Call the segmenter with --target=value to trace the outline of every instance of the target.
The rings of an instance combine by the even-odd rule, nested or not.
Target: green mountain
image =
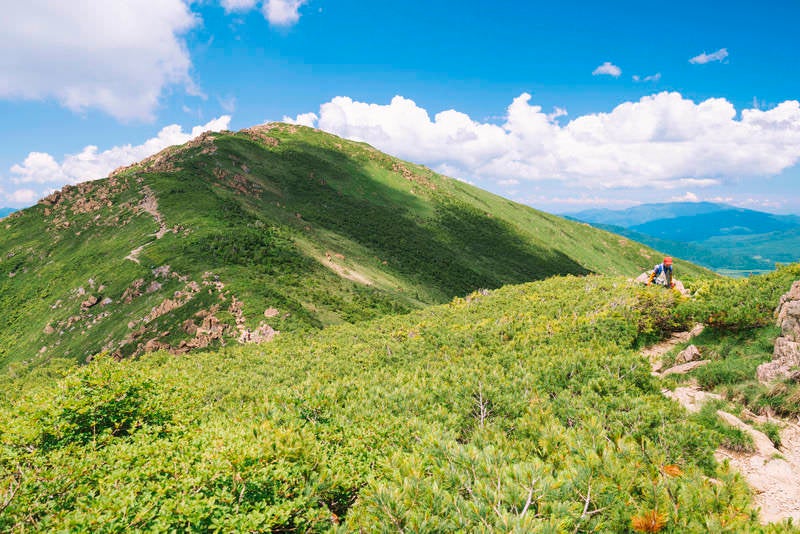
[[[733,409],[721,402],[691,415],[660,392],[675,385],[674,377],[655,378],[639,347],[700,320],[706,324],[707,370],[702,380],[733,386],[749,373],[749,382],[728,395],[770,408],[797,398],[798,384],[777,383],[772,390],[753,382],[754,366],[771,356],[776,301],[800,275],[800,265],[763,277],[701,281],[697,297],[688,300],[660,288],[633,285],[622,276],[569,276],[470,294],[444,305],[352,325],[338,325],[313,333],[288,333],[265,345],[233,346],[179,358],[163,352],[117,362],[103,356],[83,367],[55,359],[43,366],[19,366],[0,378],[0,498],[0,530],[11,532],[171,532],[391,532],[791,532],[789,524],[761,528],[744,479],[713,459],[721,443],[742,452],[753,446],[741,430],[724,424],[715,411]],[[764,328],[772,329],[754,342],[748,333]]]
[[[0,239],[0,362],[66,355],[80,361],[104,350],[120,358],[162,348],[179,353],[199,348],[271,339],[277,331],[307,330],[343,322],[354,322],[443,302],[480,288],[492,288],[564,274],[604,273],[634,275],[654,263],[659,254],[623,238],[537,211],[384,154],[371,147],[303,127],[271,124],[236,132],[208,133],[185,145],[170,148],[138,164],[114,172],[109,178],[67,187],[3,221]],[[702,274],[701,270],[685,264],[683,275]]]

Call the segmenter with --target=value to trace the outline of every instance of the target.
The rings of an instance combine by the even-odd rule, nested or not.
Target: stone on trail
[[[692,344],[687,347],[683,350],[676,356],[675,363],[680,364],[696,361],[701,359],[701,354],[699,350],[696,346]]]
[[[701,360],[699,361],[693,361],[686,363],[674,366],[666,370],[662,374],[662,376],[667,376],[673,374],[685,374],[697,368],[708,364],[711,360]]]

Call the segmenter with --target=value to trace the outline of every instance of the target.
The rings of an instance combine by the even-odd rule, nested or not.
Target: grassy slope
[[[621,277],[566,277],[469,295],[450,304],[358,325],[335,326],[313,335],[286,334],[273,343],[177,358],[161,353],[118,364],[105,360],[77,369],[69,365],[35,368],[18,378],[5,378],[0,391],[0,475],[9,491],[23,481],[0,520],[0,530],[53,531],[210,530],[235,531],[396,531],[431,532],[498,531],[516,532],[629,531],[632,527],[659,524],[663,532],[738,532],[758,530],[743,481],[714,465],[715,436],[662,395],[637,344],[665,329],[681,327],[672,320],[675,293],[632,286]]]
[[[234,342],[243,328],[254,329],[266,323],[283,332],[358,321],[438,303],[481,287],[490,288],[563,274],[603,273],[633,275],[657,261],[659,255],[639,244],[523,206],[386,155],[370,147],[305,128],[278,126],[247,132],[214,134],[179,148],[173,148],[112,178],[65,190],[55,205],[40,204],[4,219],[0,236],[0,359],[1,363],[65,355],[79,360],[103,350],[126,356],[161,346],[178,347],[192,338],[190,321],[201,327],[202,314],[211,313],[226,329],[209,346]],[[168,233],[156,241],[157,222],[140,207],[146,188],[153,190]],[[81,303],[91,295],[112,301],[83,310]],[[179,306],[158,317],[152,311],[171,298]],[[242,302],[244,322],[236,328],[234,297]],[[133,249],[143,246],[139,265],[125,258]],[[703,270],[680,264],[682,274],[704,276]],[[169,272],[153,270],[168,265]],[[263,316],[270,307],[276,315]]]

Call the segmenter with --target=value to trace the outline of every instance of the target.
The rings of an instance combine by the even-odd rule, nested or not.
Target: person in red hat
[[[647,285],[652,284],[660,275],[664,274],[664,286],[670,288],[674,287],[673,276],[673,263],[671,257],[668,256],[664,258],[662,263],[655,266],[649,277]]]

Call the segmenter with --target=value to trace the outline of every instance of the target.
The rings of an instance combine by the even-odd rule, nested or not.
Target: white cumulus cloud
[[[270,24],[281,26],[289,26],[297,23],[300,17],[299,8],[306,3],[306,0],[267,0],[263,7],[263,12]]]
[[[189,73],[191,61],[181,36],[196,24],[197,20],[183,0],[93,0],[74,2],[58,0],[28,0],[3,10],[0,20],[0,99],[55,99],[70,110],[81,112],[91,109],[99,109],[121,120],[152,120],[164,87],[175,84],[182,85],[191,95],[197,92]]]
[[[615,77],[619,77],[622,72],[621,68],[607,61],[601,65],[596,68],[592,73],[594,75],[609,75]]]
[[[18,189],[6,195],[7,200],[11,203],[18,204],[30,204],[34,202],[39,198],[39,194],[35,191],[31,189]]]
[[[689,62],[693,64],[705,64],[711,62],[720,62],[727,58],[729,54],[727,48],[722,48],[708,55],[704,52],[690,59]]]
[[[207,131],[218,131],[227,129],[230,121],[230,116],[224,115],[200,126],[196,126],[189,132],[184,132],[181,126],[174,124],[162,128],[156,136],[138,145],[127,144],[100,151],[98,147],[93,145],[87,146],[79,153],[65,156],[61,161],[57,161],[51,154],[31,151],[22,163],[13,165],[10,170],[11,177],[4,186],[8,191],[4,194],[10,202],[21,204],[29,203],[37,199],[44,192],[69,184],[106,177],[114,169],[136,162],[160,151],[169,146],[182,144]],[[39,193],[34,191],[30,186],[38,186]]]
[[[259,5],[262,13],[265,18],[271,25],[287,27],[296,24],[300,18],[300,8],[307,3],[307,0],[265,0],[263,3],[257,0],[221,0],[221,5],[225,9],[226,13],[250,11]]]
[[[315,127],[316,124],[319,118],[315,113],[311,112],[298,115],[294,120],[293,118],[286,116],[283,117],[283,122],[299,125],[311,127]]]
[[[322,105],[318,114],[302,114],[294,120],[347,138],[367,142],[386,152],[430,166],[441,172],[463,180],[497,184],[511,180],[557,183],[596,188],[641,188],[678,189],[714,186],[733,179],[774,175],[796,164],[800,158],[800,102],[787,100],[771,110],[744,109],[739,119],[733,105],[725,99],[713,98],[697,103],[675,92],[663,92],[619,105],[610,112],[589,114],[575,118],[563,125],[539,106],[531,104],[531,95],[525,93],[514,99],[507,110],[505,122],[501,125],[476,121],[456,110],[443,111],[433,116],[410,99],[396,95],[389,104],[364,103],[341,95]]]

